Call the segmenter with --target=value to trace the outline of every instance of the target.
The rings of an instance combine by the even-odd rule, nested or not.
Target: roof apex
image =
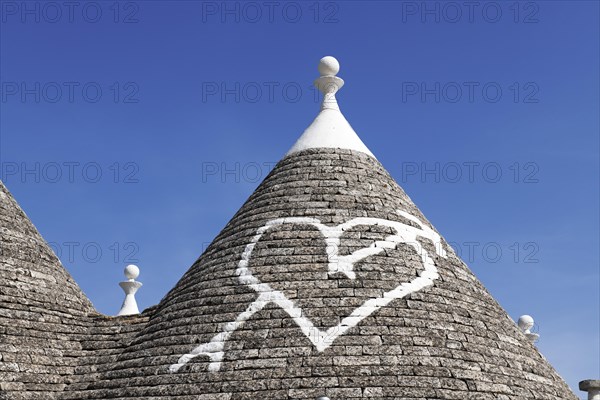
[[[314,82],[315,86],[323,93],[323,101],[321,105],[321,111],[310,125],[287,153],[286,156],[304,150],[314,148],[337,148],[355,150],[365,153],[375,158],[373,154],[365,145],[340,111],[335,94],[344,84],[344,81],[335,75],[339,72],[339,63],[334,57],[326,56],[321,59],[318,68],[321,76]]]
[[[38,231],[3,183],[0,180],[0,226],[2,226],[2,235],[0,239],[0,288],[4,286],[13,288],[18,287],[17,295],[25,298],[15,297],[9,301],[19,302],[25,301],[29,304],[35,304],[47,311],[54,310],[75,315],[85,314],[94,311],[93,305],[61,263],[51,248]],[[19,279],[11,278],[12,273],[19,275]]]

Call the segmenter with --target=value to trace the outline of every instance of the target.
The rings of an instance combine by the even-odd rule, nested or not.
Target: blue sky
[[[1,1],[0,173],[2,179],[100,312],[115,314],[124,298],[117,284],[127,263],[139,264],[144,285],[137,297],[141,308],[156,304],[182,275],[314,118],[319,106],[311,83],[317,76],[317,61],[326,54],[338,57],[345,85],[338,96],[341,108],[361,138],[513,318],[526,313],[535,317],[541,337],[539,348],[574,389],[579,380],[600,377],[599,175],[599,3],[594,1],[479,2],[470,8],[462,2],[364,1],[318,2],[239,2],[185,1],[81,2],[71,7],[61,2]]]

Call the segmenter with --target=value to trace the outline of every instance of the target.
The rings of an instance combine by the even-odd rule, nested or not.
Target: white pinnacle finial
[[[134,280],[139,276],[140,270],[136,265],[130,264],[125,267],[124,274],[127,280],[119,283],[126,295],[120,310],[117,315],[120,316],[140,314],[135,297],[135,293],[143,284]]]
[[[322,76],[326,76],[331,75],[335,76],[339,72],[340,66],[338,60],[331,56],[326,56],[321,59],[319,63],[318,69],[321,75]]]
[[[288,155],[308,149],[328,148],[347,149],[363,152],[375,158],[371,152],[361,140],[340,111],[335,95],[344,84],[343,80],[335,75],[340,71],[340,64],[334,57],[326,56],[321,59],[318,66],[320,77],[313,83],[323,94],[323,100],[320,113],[287,153]]]
[[[530,332],[534,325],[534,320],[531,316],[527,315],[522,315],[517,322],[518,326],[528,339],[532,342],[536,342],[539,338],[539,334]]]
[[[588,392],[588,400],[600,400],[600,380],[586,380],[579,382],[579,389],[582,391]]]
[[[339,72],[340,67],[339,62],[333,56],[326,56],[321,59],[319,63],[318,69],[321,76],[315,81],[315,85],[323,94],[323,101],[320,109],[327,109],[340,110],[335,97],[335,93],[344,85],[344,81],[335,75]]]
[[[139,276],[140,272],[139,268],[135,265],[131,264],[125,267],[124,272],[125,277],[129,280],[134,280]]]

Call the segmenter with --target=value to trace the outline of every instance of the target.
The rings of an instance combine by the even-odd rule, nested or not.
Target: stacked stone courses
[[[81,352],[80,340],[85,337],[88,328],[86,316],[93,311],[92,305],[82,293],[4,186],[0,182],[0,234],[1,238],[0,257],[0,399],[57,399],[66,386],[72,382]]]
[[[219,371],[210,371],[208,356],[196,356],[174,373],[168,368],[200,344],[208,342],[258,298],[257,292],[241,282],[236,270],[246,246],[268,221],[292,217],[314,218],[329,227],[360,217],[377,218],[414,226],[401,212],[408,213],[434,228],[375,158],[352,149],[306,149],[283,158],[172,290],[157,305],[137,316],[115,318],[98,315],[4,187],[1,192],[2,228],[0,330],[0,399],[313,399],[324,394],[333,400],[354,399],[571,400],[578,399],[445,241],[436,244],[422,237],[417,240],[434,260],[439,276],[433,285],[390,302],[335,339],[328,348],[319,352],[286,310],[271,302],[231,333],[224,346],[224,354]],[[318,229],[306,223],[287,223],[269,229],[258,240],[247,265],[253,276],[288,297],[316,327],[323,330],[336,325],[363,303],[417,277],[423,269],[420,254],[404,242],[355,263],[355,280],[341,273],[328,273],[329,248]],[[348,255],[393,233],[388,226],[358,225],[345,231],[336,250],[339,256]],[[441,258],[434,249],[440,245],[448,254]]]

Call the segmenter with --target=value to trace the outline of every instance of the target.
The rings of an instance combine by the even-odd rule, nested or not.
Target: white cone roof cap
[[[358,136],[340,110],[335,97],[335,93],[343,86],[344,81],[335,75],[339,72],[339,63],[334,57],[328,56],[321,59],[318,68],[321,76],[315,81],[315,85],[323,94],[323,100],[320,113],[286,154],[286,156],[303,150],[317,148],[337,148],[355,150],[365,153],[375,158],[375,157]]]

